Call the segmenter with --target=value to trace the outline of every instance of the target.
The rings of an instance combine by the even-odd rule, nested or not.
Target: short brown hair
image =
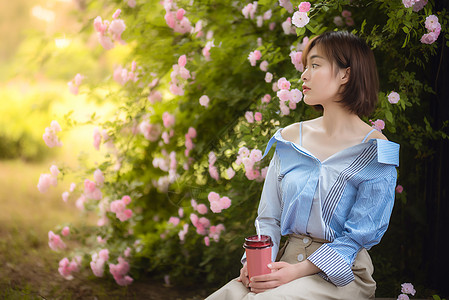
[[[340,68],[350,68],[350,73],[348,81],[342,89],[340,102],[350,111],[360,116],[369,116],[374,110],[378,101],[378,96],[379,82],[376,65],[373,52],[362,39],[346,31],[333,31],[324,33],[311,39],[303,52],[302,59],[303,66],[307,66],[307,56],[309,52],[313,47],[318,46],[323,50],[324,54],[330,61],[335,63]]]

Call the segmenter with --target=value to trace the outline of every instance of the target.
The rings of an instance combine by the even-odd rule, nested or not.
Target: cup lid
[[[270,247],[274,246],[271,237],[267,235],[261,235],[259,240],[258,235],[254,235],[245,238],[245,242],[243,246],[244,248],[249,249],[260,249]]]

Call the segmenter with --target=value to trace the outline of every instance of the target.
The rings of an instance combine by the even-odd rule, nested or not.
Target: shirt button
[[[303,262],[304,258],[303,254],[299,254],[297,257],[297,260],[301,262],[302,260]]]
[[[304,238],[303,241],[304,244],[307,244],[309,242],[309,238]]]

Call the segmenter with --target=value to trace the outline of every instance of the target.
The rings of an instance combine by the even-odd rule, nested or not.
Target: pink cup
[[[259,240],[258,235],[253,235],[245,238],[245,242],[243,247],[246,249],[246,254],[248,273],[250,279],[254,276],[268,274],[272,271],[266,266],[273,261],[271,261],[271,256],[272,248],[273,244],[270,236],[265,235],[261,235]]]

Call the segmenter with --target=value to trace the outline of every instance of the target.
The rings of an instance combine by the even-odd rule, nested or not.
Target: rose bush
[[[220,284],[238,274],[243,238],[254,232],[253,223],[269,159],[261,160],[267,141],[276,130],[291,123],[318,116],[318,112],[302,103],[300,77],[302,52],[309,39],[328,30],[349,30],[365,38],[375,53],[381,82],[380,101],[375,113],[365,120],[410,151],[401,157],[402,165],[418,156],[432,154],[426,141],[447,137],[442,128],[432,128],[428,122],[425,99],[433,90],[417,70],[423,70],[437,51],[439,36],[449,37],[446,26],[448,19],[447,11],[435,12],[432,3],[389,1],[313,1],[309,2],[264,0],[251,2],[227,1],[121,1],[92,1],[87,12],[92,23],[80,34],[98,36],[97,50],[106,51],[126,42],[132,50],[126,63],[130,68],[120,66],[101,83],[91,82],[91,95],[102,89],[110,90],[105,101],[115,101],[117,109],[114,119],[101,123],[90,120],[98,126],[87,140],[86,147],[93,147],[104,154],[104,160],[96,162],[83,161],[79,170],[73,170],[60,166],[60,174],[44,176],[39,185],[43,193],[52,181],[76,171],[78,179],[63,196],[64,201],[75,201],[78,209],[98,215],[98,224],[66,235],[60,229],[51,231],[51,244],[68,256],[61,260],[60,273],[69,280],[80,267],[90,267],[95,276],[104,276],[104,270],[121,285],[131,284],[143,271],[175,281],[182,278],[186,284],[195,282]],[[57,120],[62,126],[48,133],[45,142],[51,146],[62,146],[55,132],[69,129],[74,123],[69,115]],[[401,197],[400,206],[407,200],[407,187],[415,174],[405,174],[400,170]],[[74,79],[68,84],[73,94],[79,94],[78,86],[90,80],[74,73]],[[73,239],[83,243],[81,248],[62,247],[65,239]],[[380,278],[396,283],[384,268],[385,261],[380,261]],[[425,34],[433,34],[432,39],[424,38]]]

